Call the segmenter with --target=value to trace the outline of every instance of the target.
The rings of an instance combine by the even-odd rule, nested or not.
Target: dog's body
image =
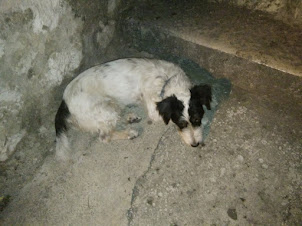
[[[116,124],[119,119],[119,114],[122,107],[129,104],[138,104],[142,99],[146,106],[148,114],[151,120],[157,121],[162,117],[166,124],[171,120],[179,127],[183,139],[188,145],[197,146],[202,140],[201,120],[204,112],[201,105],[206,105],[210,110],[211,90],[209,86],[197,86],[193,87],[190,81],[181,68],[171,63],[160,60],[133,58],[127,58],[114,61],[90,68],[82,73],[71,82],[64,91],[63,100],[56,116],[56,123],[57,147],[56,154],[58,158],[63,159],[68,155],[68,142],[65,134],[68,121],[87,131],[99,133],[101,140],[107,141],[113,138],[120,139],[134,138],[138,135],[133,131],[128,131],[118,132],[114,131]]]

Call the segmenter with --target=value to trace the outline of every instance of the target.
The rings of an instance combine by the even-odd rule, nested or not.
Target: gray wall
[[[54,115],[57,108],[57,102],[53,99],[58,99],[63,92],[57,88],[65,81],[70,81],[80,67],[84,68],[98,62],[100,57],[105,51],[115,33],[115,17],[117,13],[117,6],[120,0],[105,0],[99,1],[89,0],[0,0],[0,7],[0,126],[0,161],[5,161],[14,153],[21,141],[25,142],[30,134],[37,133],[43,136],[54,139],[52,124]]]
[[[222,2],[232,4],[237,6],[244,7],[254,10],[258,10],[267,12],[271,13],[274,17],[274,18],[282,21],[289,24],[296,25],[302,25],[302,1],[300,0],[207,0],[210,2],[216,2],[220,3]]]

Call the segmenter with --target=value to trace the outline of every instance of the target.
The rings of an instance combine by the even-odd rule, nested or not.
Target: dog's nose
[[[193,147],[196,147],[200,144],[198,142],[190,145]]]

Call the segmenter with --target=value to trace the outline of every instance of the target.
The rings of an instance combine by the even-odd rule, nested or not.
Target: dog
[[[171,121],[176,124],[180,135],[183,141],[188,145],[196,147],[203,142],[201,119],[202,120],[204,113],[203,105],[210,111],[212,98],[211,87],[205,84],[193,86],[189,79],[181,68],[174,64],[163,60],[140,58],[126,58],[105,63],[91,68],[81,73],[73,80],[69,83],[64,92],[62,101],[55,118],[56,140],[56,155],[57,159],[64,160],[68,159],[69,153],[69,143],[66,134],[70,124],[76,125],[83,130],[99,134],[100,141],[107,142],[118,139],[132,139],[138,136],[138,132],[134,130],[115,131],[115,127],[120,117],[121,109],[125,106],[131,104],[137,104],[143,101],[145,105],[149,118],[153,121],[163,120],[166,125]]]

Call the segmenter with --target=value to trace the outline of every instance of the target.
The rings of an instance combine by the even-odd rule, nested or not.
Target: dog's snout
[[[192,147],[196,147],[200,144],[198,142],[196,143],[191,144]]]

